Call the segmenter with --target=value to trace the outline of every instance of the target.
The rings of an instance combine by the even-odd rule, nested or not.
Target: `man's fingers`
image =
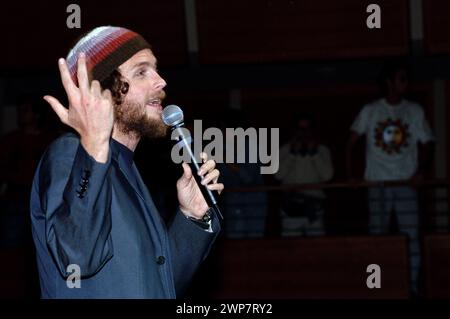
[[[63,123],[66,124],[68,123],[68,109],[63,106],[57,99],[51,96],[44,96],[44,100],[46,100],[50,105],[55,112]]]
[[[201,152],[200,154],[200,158],[201,158],[203,163],[205,163],[207,161],[208,157],[206,153],[205,152]]]
[[[218,191],[219,195],[223,190],[224,188],[224,184],[220,183],[214,183],[216,184],[212,184],[205,186],[210,190],[214,190]]]
[[[91,82],[91,94],[95,97],[100,98],[102,97],[101,88],[99,81],[95,80]]]
[[[192,171],[188,164],[184,162],[182,164],[183,172],[182,179],[183,179],[187,182],[189,182],[192,176]]]
[[[60,58],[58,62],[59,69],[62,82],[62,83],[69,98],[77,91],[77,88],[71,77],[66,61],[62,58]]]
[[[216,165],[215,161],[213,160],[208,160],[207,162],[202,165],[198,173],[199,173],[200,177],[201,176],[210,171],[214,169]]]
[[[82,94],[86,94],[89,90],[89,85],[88,74],[87,70],[85,54],[83,52],[79,54],[77,64],[77,74],[78,84]]]
[[[206,185],[211,181],[217,182],[217,180],[220,174],[219,170],[215,169],[214,170],[206,175],[201,182],[202,185]]]
[[[107,89],[103,91],[102,94],[103,98],[109,100],[111,103],[112,105],[112,95],[110,90],[108,89]]]

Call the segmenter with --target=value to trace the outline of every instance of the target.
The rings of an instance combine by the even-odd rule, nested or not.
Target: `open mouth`
[[[155,108],[159,110],[162,110],[162,104],[161,106],[162,100],[158,98],[154,98],[156,99],[153,99],[147,102],[146,105],[150,107]]]

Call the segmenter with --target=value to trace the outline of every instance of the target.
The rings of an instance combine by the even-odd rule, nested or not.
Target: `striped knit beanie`
[[[147,41],[140,35],[130,30],[120,27],[106,26],[102,26],[94,29],[81,38],[70,51],[66,59],[71,76],[75,83],[77,83],[77,62],[79,53],[84,52],[86,56],[86,63],[90,81],[95,80],[102,81],[108,77],[113,71],[139,51],[150,47]]]

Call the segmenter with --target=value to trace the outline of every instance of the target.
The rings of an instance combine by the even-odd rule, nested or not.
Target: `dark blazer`
[[[32,231],[37,253],[42,298],[174,298],[185,289],[197,268],[207,255],[220,227],[217,216],[213,215],[211,233],[185,217],[181,211],[177,212],[170,226],[166,227],[155,206],[133,162],[131,169],[124,169],[125,164],[117,141],[111,139],[109,157],[106,164],[98,163],[85,151],[76,135],[66,134],[52,143],[43,156],[38,166],[33,182],[31,200]],[[81,288],[69,288],[65,279],[72,278],[73,270],[67,267],[72,264],[79,265],[81,276]],[[136,179],[129,175],[134,171]]]

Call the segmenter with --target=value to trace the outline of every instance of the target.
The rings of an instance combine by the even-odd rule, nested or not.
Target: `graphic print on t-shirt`
[[[397,154],[401,153],[402,148],[408,147],[408,140],[410,136],[409,130],[409,126],[407,123],[403,123],[400,119],[394,120],[388,118],[387,120],[378,122],[375,131],[375,145],[380,148],[384,151],[389,154]]]

